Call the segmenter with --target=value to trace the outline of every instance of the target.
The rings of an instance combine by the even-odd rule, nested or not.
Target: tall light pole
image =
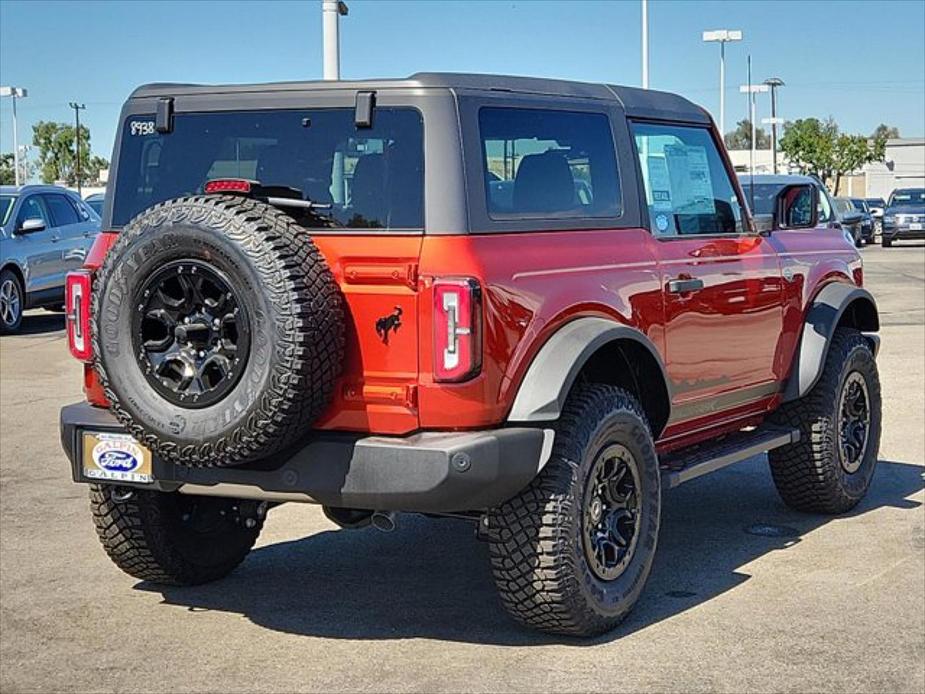
[[[322,0],[323,42],[323,80],[340,80],[339,21],[340,16],[347,16],[348,10],[346,3],[338,0]]]
[[[770,117],[771,131],[772,165],[772,170],[775,175],[777,174],[777,131],[778,119],[776,113],[776,89],[786,85],[782,79],[776,77],[772,77],[765,80],[764,84],[770,88],[771,106],[771,119]]]
[[[642,34],[641,46],[642,56],[641,54],[642,68],[642,88],[647,90],[649,86],[648,27],[648,0],[641,0],[641,36]]]
[[[704,42],[719,42],[721,47],[720,76],[720,127],[721,135],[725,138],[725,46],[727,42],[741,41],[743,36],[742,30],[735,30],[719,29],[721,30],[704,31],[702,37]]]
[[[14,151],[14,178],[16,187],[20,185],[20,166],[18,140],[17,119],[16,100],[19,98],[24,98],[28,96],[28,91],[24,88],[9,86],[2,86],[0,89],[0,96],[9,96],[12,100],[13,149]]]
[[[751,83],[751,56],[748,57],[748,84],[740,86],[740,92],[747,94],[750,101],[750,115],[751,131],[750,154],[750,170],[754,173],[757,129],[756,122],[756,94],[767,92],[769,87],[763,84],[755,85]]]
[[[76,174],[78,191],[78,195],[82,195],[81,169],[80,152],[80,125],[79,112],[87,107],[83,104],[79,104],[75,102],[70,102],[69,105],[75,112],[75,119],[76,123],[75,138],[76,170]]]

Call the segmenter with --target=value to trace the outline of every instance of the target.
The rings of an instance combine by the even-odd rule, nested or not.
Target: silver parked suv
[[[9,333],[19,330],[23,309],[35,307],[60,308],[64,302],[65,275],[81,266],[100,228],[100,217],[73,192],[60,187],[45,185],[28,185],[22,187],[0,186],[0,332]]]

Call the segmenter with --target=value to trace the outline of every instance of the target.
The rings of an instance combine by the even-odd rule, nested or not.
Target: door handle
[[[676,293],[680,294],[694,292],[704,288],[704,283],[702,279],[692,278],[677,279],[669,280],[668,285],[668,291],[671,293]]]

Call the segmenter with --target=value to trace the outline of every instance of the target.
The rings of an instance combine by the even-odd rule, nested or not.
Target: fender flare
[[[670,382],[660,355],[648,337],[638,330],[607,319],[596,317],[584,317],[568,322],[550,337],[533,359],[519,387],[511,410],[508,416],[508,422],[535,422],[556,420],[560,415],[567,397],[580,371],[595,352],[608,343],[618,340],[631,340],[641,345],[650,352],[660,368],[670,411],[671,399]]]
[[[821,376],[831,341],[835,331],[847,309],[858,301],[867,304],[866,309],[871,311],[872,321],[868,318],[867,324],[859,326],[862,330],[879,331],[879,315],[874,297],[866,289],[849,284],[839,282],[826,285],[812,301],[806,313],[801,338],[794,355],[790,375],[783,393],[783,402],[799,399],[808,394]],[[864,335],[870,341],[875,357],[879,346],[879,337],[875,335]]]

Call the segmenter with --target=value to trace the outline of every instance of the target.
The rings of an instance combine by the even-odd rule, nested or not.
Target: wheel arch
[[[0,272],[7,270],[11,271],[17,278],[24,293],[25,293],[25,276],[22,270],[17,263],[11,261],[6,263],[0,268]]]
[[[657,439],[670,418],[671,396],[666,371],[656,348],[644,334],[633,328],[604,318],[584,317],[567,323],[549,338],[534,358],[518,389],[508,418],[508,422],[531,422],[552,421],[559,417],[569,394],[576,384],[586,381],[619,386],[631,392],[639,399],[652,427],[653,438]]]
[[[879,314],[874,296],[866,289],[842,282],[836,282],[824,286],[810,303],[806,312],[801,336],[794,357],[790,375],[784,390],[783,401],[788,402],[805,396],[813,387],[821,376],[832,339],[837,328],[844,327],[853,328],[864,333],[875,355],[879,348],[879,336],[873,335],[880,329]]]

